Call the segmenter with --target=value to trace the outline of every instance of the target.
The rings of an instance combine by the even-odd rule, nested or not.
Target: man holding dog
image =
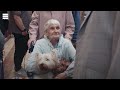
[[[35,54],[33,53],[40,53],[44,54],[45,53],[49,53],[54,49],[58,50],[57,51],[57,55],[59,59],[65,59],[59,62],[63,63],[61,62],[63,62],[65,66],[66,64],[67,68],[68,69],[63,70],[62,68],[63,72],[58,74],[53,78],[58,79],[63,79],[67,78],[72,77],[73,67],[74,67],[74,63],[76,52],[76,51],[72,44],[70,40],[64,38],[63,35],[64,34],[61,34],[62,29],[61,26],[60,22],[58,20],[54,19],[51,19],[46,22],[48,23],[45,23],[44,28],[44,38],[41,39],[36,42],[34,49],[31,55],[31,56],[28,61],[29,61],[27,65],[27,71],[32,72],[34,72],[35,68],[34,70],[34,67],[33,67],[36,62],[33,55]],[[59,70],[60,67],[56,68],[56,72],[58,70],[59,72],[60,68]],[[70,63],[70,64],[68,63],[69,61]]]

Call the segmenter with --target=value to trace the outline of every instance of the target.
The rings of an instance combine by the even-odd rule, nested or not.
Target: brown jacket
[[[64,33],[73,34],[74,32],[74,27],[75,27],[73,18],[72,13],[71,11],[34,11],[32,15],[32,20],[30,24],[29,32],[30,34],[30,38],[37,39],[39,39],[43,36],[44,32],[44,25],[48,20],[54,18],[52,19],[56,19],[60,22],[62,29],[62,34]]]

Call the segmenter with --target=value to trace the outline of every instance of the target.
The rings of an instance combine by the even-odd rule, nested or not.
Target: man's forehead
[[[58,24],[50,24],[49,28],[50,27],[60,27],[60,25]]]

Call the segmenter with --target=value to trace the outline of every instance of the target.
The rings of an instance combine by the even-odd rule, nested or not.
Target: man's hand
[[[24,36],[26,36],[28,34],[27,31],[23,31],[22,34]]]
[[[33,42],[35,45],[36,41],[35,39],[29,39],[27,45],[28,43],[28,47],[29,49],[32,42]]]
[[[67,34],[65,36],[66,39],[71,40],[72,39],[71,35]]]
[[[71,62],[67,60],[63,60],[65,59],[61,60],[60,59],[60,64],[67,67],[69,66]]]
[[[57,73],[61,73],[65,71],[70,64],[70,62],[66,60],[62,59],[61,61],[60,59],[60,65],[56,66],[58,67],[54,69],[54,72]]]
[[[54,79],[66,79],[67,77],[65,73],[61,73],[57,75]]]

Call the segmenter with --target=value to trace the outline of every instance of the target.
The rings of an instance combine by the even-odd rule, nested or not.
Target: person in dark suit
[[[74,46],[75,47],[76,47],[76,43],[78,35],[80,28],[80,11],[72,11],[72,13],[74,20],[75,26],[75,30],[73,35],[72,40],[71,40]]]

